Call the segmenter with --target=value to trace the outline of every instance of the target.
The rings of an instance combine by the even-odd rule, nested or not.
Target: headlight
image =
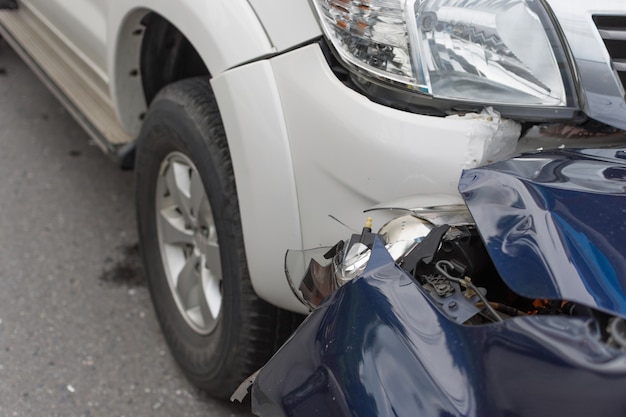
[[[439,99],[520,106],[567,107],[575,104],[573,83],[565,50],[542,0],[311,0],[319,15],[324,32],[342,61],[362,76]]]

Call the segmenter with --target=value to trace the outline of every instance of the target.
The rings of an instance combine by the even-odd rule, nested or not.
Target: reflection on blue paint
[[[623,175],[616,175],[626,169],[625,161],[618,157],[624,150],[557,150],[525,155],[503,162],[464,172],[459,188],[476,222],[478,229],[501,276],[514,291],[529,298],[563,299],[583,304],[626,317],[626,182]]]
[[[530,316],[514,318],[501,323],[479,326],[464,326],[451,321],[436,308],[409,275],[391,261],[367,270],[366,274],[340,288],[312,313],[291,338],[260,372],[253,387],[253,411],[261,416],[325,417],[504,416],[515,417],[621,415],[626,406],[626,361],[623,353],[605,345],[584,319],[559,316]]]
[[[626,355],[621,351],[607,345],[589,319],[563,316],[524,316],[482,326],[464,326],[451,321],[433,304],[413,278],[396,265],[379,241],[374,248],[365,274],[340,288],[313,311],[292,337],[260,372],[252,389],[253,411],[262,416],[333,417],[496,416],[517,417],[623,415],[626,408]],[[547,151],[464,172],[460,187],[497,269],[512,290],[532,298],[552,298],[573,301],[626,317],[626,211],[625,150]]]

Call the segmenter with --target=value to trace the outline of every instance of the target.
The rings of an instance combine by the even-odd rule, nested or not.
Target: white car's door
[[[108,2],[101,0],[23,0],[23,5],[30,8],[59,38],[64,44],[76,54],[76,58],[82,61],[94,71],[108,85],[108,77],[106,73],[106,21]]]

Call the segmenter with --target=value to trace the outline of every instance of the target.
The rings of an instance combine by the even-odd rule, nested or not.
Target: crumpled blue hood
[[[485,167],[468,170],[463,173],[459,188],[475,221],[488,250],[501,276],[514,292],[530,298],[568,300],[626,317],[626,149],[585,149],[581,150],[558,150],[528,154]]]

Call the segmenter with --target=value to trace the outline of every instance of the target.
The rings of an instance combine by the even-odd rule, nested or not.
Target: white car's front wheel
[[[234,176],[226,139],[218,109],[208,80],[197,78],[177,82],[167,87],[154,99],[146,116],[138,143],[136,165],[136,207],[142,258],[156,314],[173,355],[189,378],[214,396],[228,398],[242,381],[264,363],[293,328],[294,317],[262,301],[254,293],[247,270]]]

